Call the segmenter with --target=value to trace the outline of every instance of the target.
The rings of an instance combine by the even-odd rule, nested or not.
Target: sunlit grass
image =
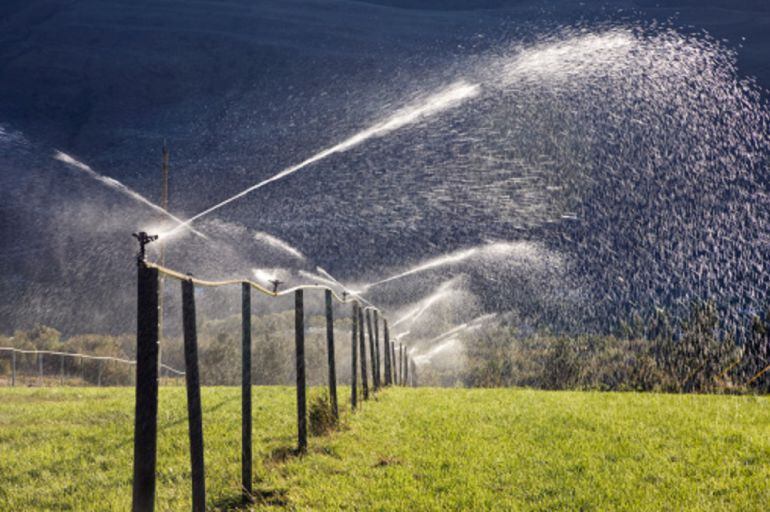
[[[311,438],[309,453],[299,459],[288,452],[296,443],[294,390],[290,388],[254,388],[255,509],[356,510],[764,510],[770,499],[770,400],[764,397],[669,395],[621,393],[547,392],[526,390],[390,389],[352,416],[345,410],[342,427],[330,435]],[[133,390],[129,388],[0,389],[0,510],[126,510],[130,507],[132,463]],[[203,392],[208,507],[226,509],[240,501],[240,390],[236,388],[207,388]],[[157,510],[190,509],[189,464],[184,388],[162,388],[160,405]]]

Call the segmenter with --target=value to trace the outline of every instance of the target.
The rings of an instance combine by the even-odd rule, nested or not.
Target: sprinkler
[[[279,285],[283,283],[282,282],[276,279],[275,280],[271,280],[269,281],[273,286],[273,293],[277,293]]]
[[[150,243],[158,239],[158,235],[148,235],[145,231],[141,231],[137,233],[133,233],[132,236],[138,240],[140,248],[137,258],[141,261],[145,261],[145,246]]]

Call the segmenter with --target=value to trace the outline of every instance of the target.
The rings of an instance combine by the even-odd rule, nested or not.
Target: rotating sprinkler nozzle
[[[277,293],[279,285],[283,283],[282,282],[276,279],[275,280],[271,280],[269,281],[273,286],[273,293]]]
[[[148,235],[145,231],[141,231],[137,233],[133,233],[132,236],[137,239],[139,244],[140,248],[139,252],[137,256],[140,261],[145,261],[145,246],[150,243],[158,239],[158,235]]]

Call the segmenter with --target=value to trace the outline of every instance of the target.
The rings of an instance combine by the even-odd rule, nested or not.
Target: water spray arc
[[[170,213],[163,207],[156,204],[137,192],[128,187],[116,179],[101,175],[86,164],[77,160],[69,155],[60,151],[56,151],[53,158],[60,161],[73,168],[80,170],[90,177],[98,181],[128,197],[138,202],[147,206],[176,223],[178,228],[185,228],[200,238],[207,239],[204,234],[192,228],[187,227],[184,221]],[[164,236],[161,232],[160,236]]]
[[[473,97],[477,96],[480,92],[480,85],[459,81],[413,105],[396,112],[393,116],[358,133],[338,144],[321,151],[301,162],[282,171],[195,215],[166,234],[170,234],[223,207],[271,183],[286,177],[334,154],[345,152],[374,137],[379,137],[454,107]]]

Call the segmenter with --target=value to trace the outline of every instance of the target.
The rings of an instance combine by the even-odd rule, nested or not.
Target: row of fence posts
[[[133,511],[151,511],[154,507],[157,448],[159,326],[159,270],[140,259],[138,265],[136,398],[134,448]],[[194,280],[190,277],[181,281],[185,370],[192,481],[193,512],[205,511],[205,466],[196,324]],[[376,392],[381,386],[379,332],[379,312],[373,307],[363,308],[354,300],[352,310],[351,347],[351,409],[358,408],[358,371],[359,367],[364,401],[370,397],[364,328],[365,316],[369,340],[372,383]],[[251,285],[245,281],[242,285],[242,424],[241,482],[244,501],[252,500],[252,493],[251,300]],[[295,293],[295,340],[298,453],[307,451],[307,429],[304,308],[304,291],[298,288]],[[395,362],[395,343],[390,342],[387,320],[383,318],[384,384],[408,385],[409,360],[404,345],[399,346],[399,368]],[[325,289],[325,301],[330,405],[335,419],[339,418],[336,383],[332,297],[331,290]]]
[[[65,357],[80,358],[80,366],[81,380],[85,383],[85,358],[77,354],[65,355],[54,354],[54,356],[59,357],[59,384],[63,385],[66,377],[65,366]],[[8,350],[11,355],[11,373],[10,386],[13,387],[17,385],[17,378],[19,374],[18,369],[17,354],[16,350]],[[44,352],[35,354],[38,372],[38,377],[42,383],[44,379]],[[101,387],[104,368],[104,359],[96,359],[97,369],[97,380],[96,385]]]

